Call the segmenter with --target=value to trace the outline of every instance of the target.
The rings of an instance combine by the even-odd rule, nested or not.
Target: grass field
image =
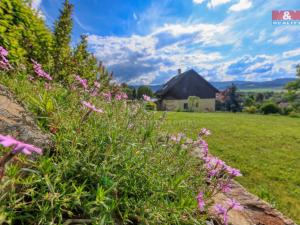
[[[167,114],[167,121],[164,126],[164,129],[171,133],[179,132],[183,132],[191,136],[196,136],[200,128],[205,127],[211,130],[213,135],[208,138],[208,142],[210,146],[210,151],[215,155],[226,161],[230,165],[241,169],[244,176],[237,180],[251,192],[264,199],[300,224],[300,119],[281,116],[270,116],[243,114],[221,113],[195,113],[171,112]]]

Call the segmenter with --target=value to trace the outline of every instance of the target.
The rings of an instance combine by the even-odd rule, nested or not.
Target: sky
[[[70,0],[75,6],[73,15],[74,25],[72,36],[72,43],[75,47],[78,42],[82,33],[88,35],[89,49],[94,55],[106,65],[109,70],[114,72],[115,79],[119,82],[126,82],[130,84],[162,84],[176,74],[179,67],[182,71],[193,69],[210,81],[230,81],[235,80],[264,81],[280,78],[295,77],[295,67],[300,61],[300,25],[272,25],[272,10],[300,10],[300,0],[294,0]],[[64,0],[33,0],[33,7],[40,11],[49,27],[53,28],[53,24],[59,13]]]

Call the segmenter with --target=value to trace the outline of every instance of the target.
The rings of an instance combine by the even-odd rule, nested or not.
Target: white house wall
[[[188,108],[189,109],[184,109],[184,104],[186,103],[188,104],[188,99],[182,100],[163,100],[162,103],[163,108],[168,111],[185,111],[204,112],[211,112],[215,111],[215,99],[213,98],[211,99],[201,99],[197,100],[198,104],[198,107],[189,108],[191,107],[189,105]]]

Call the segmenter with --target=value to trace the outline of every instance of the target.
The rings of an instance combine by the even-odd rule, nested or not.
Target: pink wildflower
[[[87,80],[82,78],[78,75],[76,75],[75,78],[81,85],[86,91],[88,89],[88,85]]]
[[[99,89],[100,87],[100,83],[98,81],[94,81],[94,84],[95,88]]]
[[[217,186],[219,190],[220,190],[224,193],[227,193],[231,191],[232,186],[230,182],[220,182]]]
[[[8,51],[4,48],[1,46],[0,47],[0,55],[5,56],[5,57],[8,56]]]
[[[129,98],[128,97],[126,93],[122,92],[121,92],[117,94],[116,93],[115,98],[118,102],[119,101],[123,99],[125,100]]]
[[[203,192],[199,192],[198,196],[197,197],[198,207],[201,212],[205,211],[204,210],[205,204],[203,196],[204,196]]]
[[[37,76],[44,78],[51,81],[52,79],[52,77],[47,73],[43,70],[41,64],[40,64],[37,62],[31,59],[31,60],[33,64],[34,70]]]
[[[111,93],[109,92],[105,93],[102,93],[103,96],[107,102],[110,102],[112,97]]]
[[[238,210],[242,210],[243,208],[240,203],[233,199],[229,199],[227,202],[227,203],[229,206],[229,210],[232,209]]]
[[[84,101],[82,101],[82,105],[90,109],[95,112],[102,113],[103,113],[103,110],[95,107],[94,105],[88,102]]]
[[[211,131],[205,128],[202,128],[199,134],[199,136],[207,136],[211,135]]]
[[[200,141],[198,142],[202,153],[205,158],[208,154],[208,149],[209,151],[208,146],[208,145],[206,141],[202,140],[198,140]]]
[[[30,75],[28,77],[29,82],[30,81],[34,81],[34,77]]]
[[[226,225],[228,225],[228,210],[225,208],[220,204],[216,204],[214,207],[214,209],[219,216],[220,214],[223,218],[223,223]]]
[[[178,143],[185,137],[185,134],[183,133],[178,133],[176,137],[176,135],[172,135],[170,138],[171,141]]]
[[[229,166],[226,166],[226,169],[227,173],[233,177],[243,176],[242,175],[241,173],[240,170],[233,168]]]
[[[98,92],[100,88],[100,83],[98,81],[94,81],[94,86],[91,93],[91,96],[97,96],[98,94]]]
[[[8,70],[12,67],[11,66],[9,63],[8,59],[6,58],[8,55],[8,51],[4,48],[1,46],[0,47],[0,69]]]
[[[150,101],[152,99],[150,97],[144,94],[143,96],[143,100],[146,101]]]
[[[0,144],[5,147],[13,147],[12,152],[14,154],[22,153],[26,155],[30,155],[33,153],[42,154],[42,149],[39,148],[29,144],[23,143],[25,142],[18,141],[12,137],[10,136],[6,136],[0,135]]]

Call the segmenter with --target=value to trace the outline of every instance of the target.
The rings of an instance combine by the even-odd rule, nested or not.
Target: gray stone
[[[32,115],[26,111],[22,104],[18,103],[13,96],[11,92],[7,88],[0,84],[0,134],[5,135],[10,135],[17,139],[34,145],[44,149],[50,149],[52,145],[50,135],[44,133],[37,127]]]

